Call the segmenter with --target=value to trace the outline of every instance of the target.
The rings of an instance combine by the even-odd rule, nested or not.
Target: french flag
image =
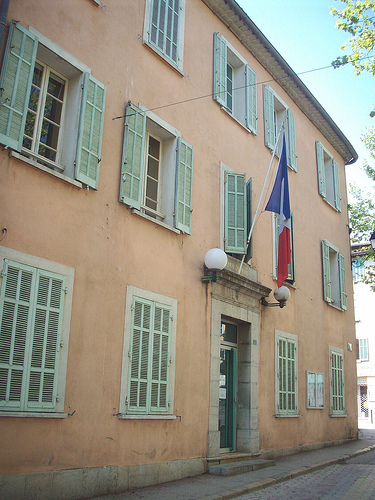
[[[283,133],[283,137],[282,150],[279,162],[278,169],[273,189],[265,210],[280,214],[278,253],[277,280],[278,289],[282,286],[284,281],[288,276],[288,266],[291,262],[291,219],[288,180],[288,172],[286,152],[285,133]]]

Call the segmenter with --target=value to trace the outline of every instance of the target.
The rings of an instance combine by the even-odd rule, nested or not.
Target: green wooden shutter
[[[145,139],[146,129],[146,114],[129,102],[126,111],[124,138],[122,162],[122,168],[120,186],[120,202],[126,204],[139,210],[141,205],[142,186],[143,176]]]
[[[170,309],[156,303],[154,308],[153,329],[151,371],[150,392],[150,413],[167,413],[169,404],[169,393],[168,389],[169,377],[170,355]]]
[[[170,0],[153,0],[151,10],[149,36],[149,41],[165,54],[169,58],[176,63],[178,62],[179,15],[180,7],[178,1]]]
[[[318,180],[319,192],[325,199],[326,197],[326,186],[325,177],[324,156],[324,152],[322,144],[320,142],[316,141],[316,156],[317,160]]]
[[[103,129],[106,87],[89,74],[85,72],[84,79],[82,101],[79,129],[76,164],[76,179],[93,188],[98,190],[99,174],[99,169],[101,158],[102,135]]]
[[[331,284],[330,259],[329,250],[330,248],[326,241],[322,240],[322,251],[323,273],[323,290],[324,300],[331,303],[332,299]]]
[[[65,289],[65,281],[64,277],[42,270],[38,270],[37,277],[34,311],[33,331],[30,340],[30,361],[28,375],[27,407],[47,410],[55,409],[57,398],[57,381],[59,354],[61,337],[62,317]]]
[[[339,255],[339,273],[340,278],[339,282],[339,286],[341,301],[341,307],[343,310],[347,310],[347,302],[346,281],[345,259],[341,253],[340,252]]]
[[[175,198],[175,227],[185,233],[190,234],[191,230],[192,204],[193,171],[193,147],[185,141],[179,137],[177,143],[177,156]]]
[[[226,252],[242,254],[246,253],[246,244],[247,236],[246,231],[247,227],[246,218],[246,178],[245,174],[226,172],[225,175],[225,227],[224,225],[225,249]]]
[[[252,224],[252,177],[246,182],[246,212],[247,222],[246,239],[250,232]],[[253,253],[253,237],[251,237],[250,241],[247,247],[245,259],[244,258],[245,262],[249,262],[252,257]]]
[[[274,96],[273,92],[270,88],[263,84],[263,93],[264,115],[265,141],[266,146],[273,150],[275,146],[276,138],[275,127],[274,104]]]
[[[278,414],[294,414],[297,410],[297,377],[296,354],[296,343],[289,339],[283,338],[279,338],[277,343],[278,347]]]
[[[1,95],[0,118],[0,143],[1,143],[17,151],[21,151],[28,106],[38,43],[37,37],[32,34],[22,26],[18,25],[16,21],[12,21],[5,51],[4,60],[0,80]]]
[[[227,46],[226,42],[218,33],[214,33],[214,75],[213,79],[214,85],[214,89],[213,94],[216,101],[223,106],[226,106],[226,85],[227,63]]]
[[[345,410],[344,383],[343,356],[339,353],[335,352],[331,352],[331,414],[342,414]]]
[[[337,160],[332,159],[333,178],[334,182],[334,194],[335,208],[339,211],[341,212],[341,198],[340,189],[339,172],[338,165],[336,161]]]
[[[256,74],[247,64],[245,68],[245,72],[246,100],[247,103],[246,108],[246,125],[255,135],[257,132],[257,95]]]
[[[28,336],[31,329],[32,315],[32,295],[35,284],[36,274],[34,269],[23,265],[9,262],[5,260],[0,300],[0,312],[1,318],[0,325],[0,406],[18,410],[22,410],[24,405],[26,380]]]
[[[133,315],[132,320],[131,345],[129,356],[130,360],[128,399],[127,401],[129,413],[147,413],[148,386],[149,370],[149,354],[151,335],[151,308],[152,304],[148,301],[134,297],[132,311]]]
[[[293,170],[297,171],[297,166],[296,143],[295,122],[295,118],[292,112],[288,108],[287,113],[288,137],[288,164]]]

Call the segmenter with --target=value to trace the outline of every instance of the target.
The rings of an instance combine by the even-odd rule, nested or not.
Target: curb
[[[357,450],[349,455],[344,455],[341,457],[320,462],[312,465],[299,468],[286,473],[282,476],[277,478],[269,478],[250,483],[231,490],[228,490],[220,494],[212,495],[205,497],[205,500],[229,500],[245,494],[269,487],[312,472],[333,465],[340,463],[344,463],[348,460],[371,451],[375,449],[375,445],[370,446],[361,450]]]

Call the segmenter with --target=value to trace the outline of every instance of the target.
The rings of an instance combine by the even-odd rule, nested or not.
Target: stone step
[[[225,463],[217,465],[208,466],[208,473],[214,475],[229,476],[236,475],[257,470],[275,465],[274,460],[257,459],[253,460],[240,461],[229,463]]]

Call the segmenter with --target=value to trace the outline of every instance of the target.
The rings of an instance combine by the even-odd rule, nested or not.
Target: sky
[[[242,8],[286,61],[332,118],[357,151],[359,158],[355,164],[346,167],[347,183],[353,183],[365,190],[366,193],[373,189],[371,182],[361,168],[364,158],[373,164],[360,138],[366,128],[375,124],[370,114],[375,103],[375,78],[366,73],[355,77],[353,67],[349,65],[336,69],[330,66],[331,62],[341,55],[346,54],[339,49],[349,38],[348,34],[336,28],[336,18],[329,13],[332,6],[341,11],[346,5],[339,0],[235,0]]]

